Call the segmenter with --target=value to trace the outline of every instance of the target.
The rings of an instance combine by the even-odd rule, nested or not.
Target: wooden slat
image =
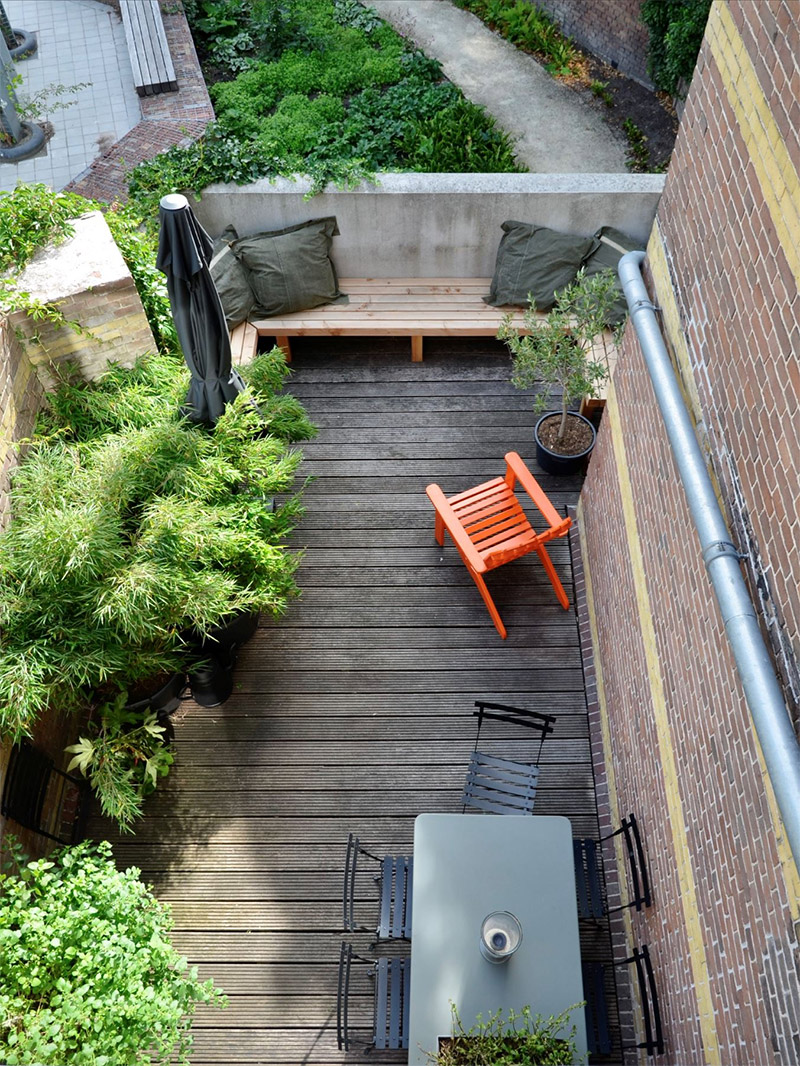
[[[135,86],[139,95],[154,95],[162,92],[177,91],[178,86],[158,0],[120,0],[120,13],[122,17]]]

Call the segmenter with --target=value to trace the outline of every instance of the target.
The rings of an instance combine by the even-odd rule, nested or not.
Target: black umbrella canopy
[[[186,198],[178,194],[170,194],[160,200],[160,229],[157,267],[165,274],[173,318],[186,363],[191,373],[191,382],[182,412],[193,421],[214,425],[227,405],[244,388],[244,383],[232,364],[230,341],[223,308],[209,271],[212,249],[212,241],[199,224]]]

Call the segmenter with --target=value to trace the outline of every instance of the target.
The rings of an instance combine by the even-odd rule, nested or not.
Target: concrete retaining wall
[[[199,220],[215,237],[231,222],[242,236],[275,229],[320,216],[336,215],[340,231],[333,244],[333,259],[341,276],[418,277],[491,277],[503,220],[514,219],[545,225],[564,232],[589,235],[603,225],[611,225],[646,243],[664,183],[664,175],[601,174],[597,175],[509,174],[487,175],[384,174],[377,185],[363,183],[351,191],[332,188],[306,201],[309,185],[306,181],[264,180],[245,186],[222,184],[209,186],[195,205]]]

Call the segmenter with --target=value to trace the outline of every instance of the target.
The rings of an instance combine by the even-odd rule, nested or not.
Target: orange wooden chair
[[[483,578],[483,574],[533,551],[537,552],[563,608],[568,609],[569,601],[544,546],[550,540],[564,536],[571,526],[571,519],[560,516],[518,454],[512,452],[505,454],[506,474],[448,498],[437,484],[428,484],[426,491],[436,511],[435,534],[438,544],[443,545],[445,528],[450,535],[477,587],[501,636],[505,639],[507,632]],[[549,525],[543,532],[538,533],[532,528],[514,491],[518,481]]]

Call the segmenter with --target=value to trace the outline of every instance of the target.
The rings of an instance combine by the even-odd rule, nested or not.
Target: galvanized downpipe
[[[690,419],[640,269],[646,253],[629,252],[620,259],[618,271],[628,303],[630,314],[649,372],[702,549],[703,557],[713,586],[737,668],[796,865],[800,868],[800,748],[740,565],[740,554],[732,543]]]

